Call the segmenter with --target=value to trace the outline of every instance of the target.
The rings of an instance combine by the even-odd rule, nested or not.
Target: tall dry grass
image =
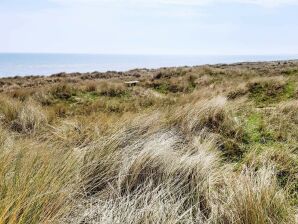
[[[1,166],[0,173],[1,182],[0,187],[0,223],[50,223],[62,215],[60,211],[66,211],[70,208],[68,202],[69,196],[74,192],[76,179],[77,166],[76,157],[67,152],[57,150],[53,150],[42,144],[37,145],[27,140],[14,140],[13,146],[8,147],[4,144],[0,145],[0,162]]]
[[[91,73],[85,76],[61,74],[56,76],[5,80],[0,99],[0,223],[183,223],[224,223],[246,224],[257,223],[294,223],[298,204],[297,171],[297,82],[294,64],[270,64],[263,67],[257,64],[245,64],[229,66],[223,65],[153,70],[137,70],[124,73]],[[137,79],[141,82],[135,87],[124,86],[124,81]],[[104,81],[100,77],[110,78]]]
[[[48,122],[48,117],[47,112],[44,111],[42,107],[32,100],[29,100],[22,103],[15,101],[7,101],[1,102],[2,121],[13,130],[18,132],[29,133],[35,133],[39,129],[46,125]]]
[[[269,164],[260,167],[259,171],[245,168],[240,173],[235,173],[232,166],[224,164],[216,142],[211,135],[201,130],[195,135],[183,132],[191,123],[190,117],[185,116],[181,126],[170,129],[165,129],[169,125],[162,120],[168,117],[160,115],[156,121],[156,114],[153,113],[150,124],[159,128],[150,129],[140,118],[135,118],[131,124],[115,128],[109,135],[108,139],[103,138],[100,142],[87,149],[85,164],[90,164],[82,171],[82,177],[86,179],[83,184],[85,192],[74,212],[64,219],[65,222],[74,223],[86,222],[91,223],[225,223],[294,223],[294,209],[289,201],[287,192],[278,185],[275,169]],[[206,117],[206,110],[203,115],[197,112],[196,116]],[[210,121],[217,120],[217,114]],[[210,112],[209,117],[215,114]],[[151,119],[147,117],[147,121]]]

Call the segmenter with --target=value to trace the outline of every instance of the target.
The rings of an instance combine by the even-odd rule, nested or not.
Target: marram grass
[[[101,223],[105,224],[124,223],[135,224],[148,223],[184,223],[191,224],[198,223],[273,224],[297,222],[298,186],[298,73],[296,60],[287,62],[247,63],[229,65],[135,70],[123,73],[112,72],[106,73],[69,74],[41,77],[1,78],[0,110],[0,223]],[[139,80],[137,86],[126,86],[125,81]]]

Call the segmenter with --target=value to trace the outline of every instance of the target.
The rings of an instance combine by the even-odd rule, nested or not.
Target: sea
[[[100,72],[113,71],[125,71],[140,68],[155,68],[166,67],[191,66],[209,64],[220,64],[227,63],[250,62],[271,61],[282,60],[291,60],[298,59],[298,55],[235,55],[231,56],[219,55],[119,55],[97,54],[52,54],[20,53],[0,53],[0,77],[21,76],[34,75],[32,76],[43,75],[49,75],[64,72],[70,73],[73,72],[92,72],[96,71]]]

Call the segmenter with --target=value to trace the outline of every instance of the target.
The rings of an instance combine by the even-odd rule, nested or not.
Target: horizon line
[[[203,54],[190,54],[184,53],[180,54],[158,53],[95,53],[81,52],[83,53],[77,52],[0,52],[0,54],[34,54],[63,55],[107,55],[132,56],[298,56],[298,52],[296,53],[258,53],[252,54],[254,53],[242,54],[217,54],[213,53]]]

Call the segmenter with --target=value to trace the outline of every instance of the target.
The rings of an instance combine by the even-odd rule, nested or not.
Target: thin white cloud
[[[298,0],[234,0],[226,1],[222,0],[221,2],[234,2],[248,4],[253,4],[268,7],[275,7],[285,5],[296,5],[298,4]]]
[[[267,7],[276,7],[284,5],[298,5],[298,0],[50,0],[52,1],[60,3],[69,4],[74,4],[78,3],[87,5],[90,4],[119,5],[123,4],[127,4],[134,5],[132,4],[145,5],[168,4],[171,5],[204,5],[222,3],[229,3],[248,4],[252,4]]]

